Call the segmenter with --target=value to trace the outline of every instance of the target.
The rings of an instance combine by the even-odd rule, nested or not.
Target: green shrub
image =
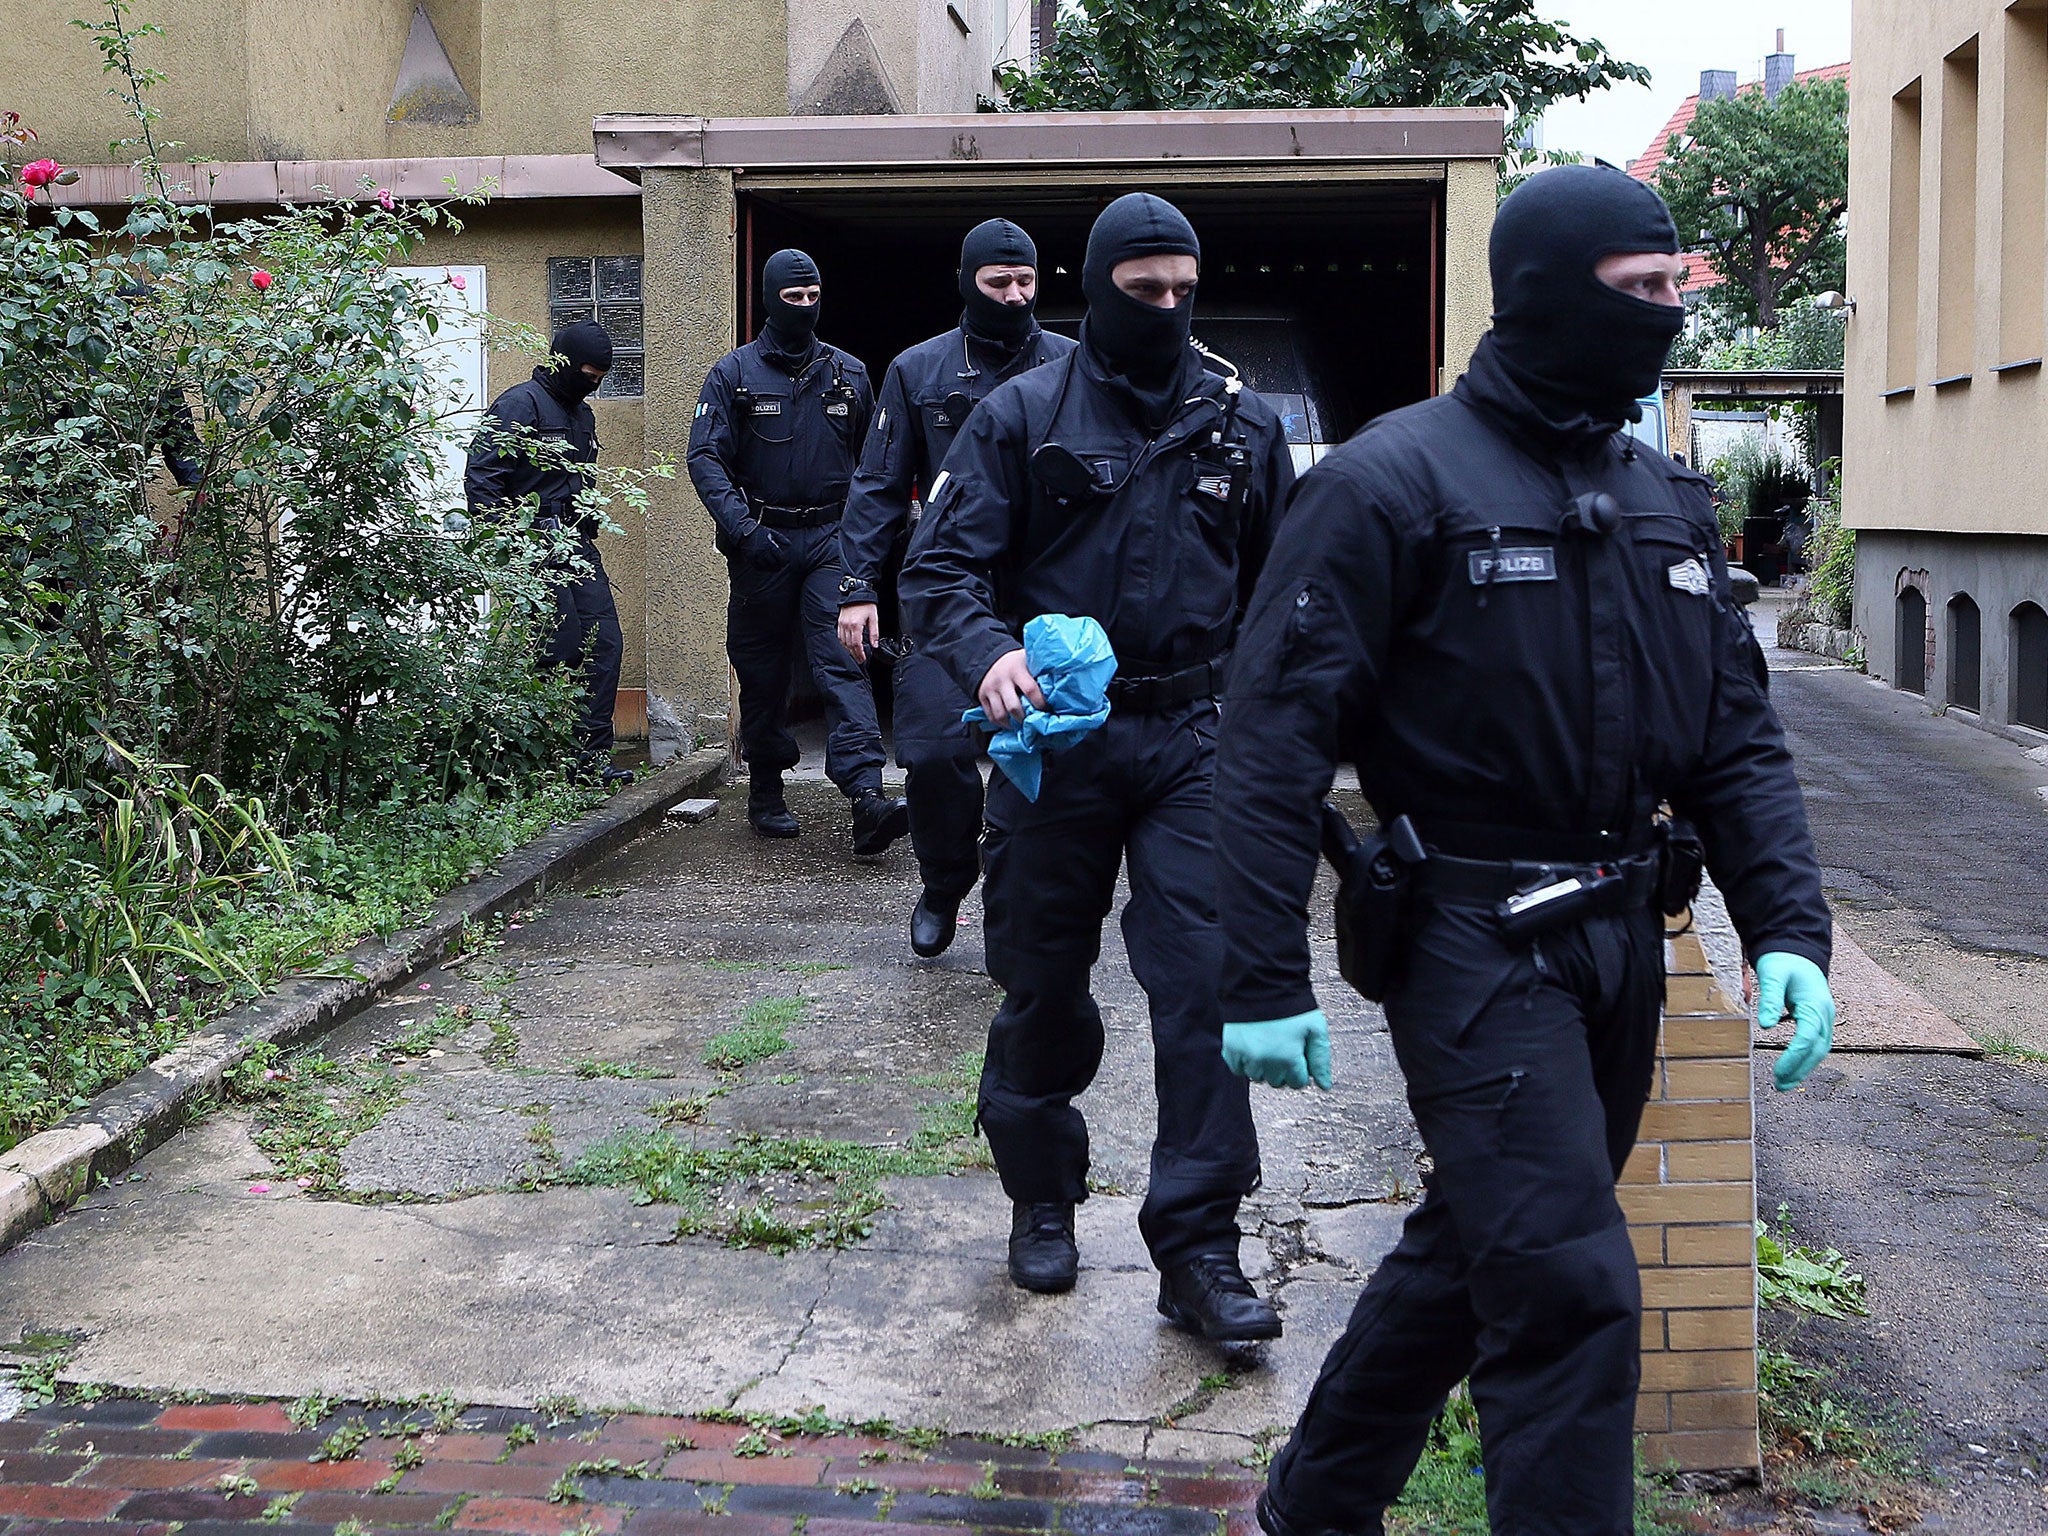
[[[536,633],[569,575],[564,536],[535,533],[530,509],[451,535],[442,465],[457,425],[436,414],[427,349],[441,326],[435,286],[392,273],[474,198],[402,205],[364,188],[244,220],[172,196],[180,170],[164,164],[135,44],[158,29],[130,26],[121,0],[89,28],[133,118],[141,195],[109,226],[20,181],[30,136],[9,117],[0,126],[0,532],[0,1142],[42,1126],[183,1034],[208,1012],[410,910],[507,846],[500,839],[579,802],[549,777],[569,756],[571,678],[538,664]],[[644,502],[637,472],[593,475],[586,505]],[[531,347],[532,335],[498,327],[498,339]]]

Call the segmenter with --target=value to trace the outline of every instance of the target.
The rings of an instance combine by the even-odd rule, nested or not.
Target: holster
[[[1693,825],[1683,819],[1673,818],[1659,823],[1659,862],[1657,896],[1659,908],[1666,916],[1675,917],[1688,910],[1697,896],[1703,881],[1705,866],[1704,846]]]
[[[1399,962],[1405,951],[1415,872],[1429,857],[1407,816],[1396,817],[1381,833],[1362,841],[1340,811],[1327,801],[1322,806],[1322,851],[1338,874],[1340,882],[1334,912],[1340,972],[1347,983],[1370,1001],[1380,1002],[1398,981]]]

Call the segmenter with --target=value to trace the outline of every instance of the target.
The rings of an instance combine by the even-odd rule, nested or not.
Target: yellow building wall
[[[590,153],[592,118],[607,111],[753,115],[785,112],[788,64],[784,0],[432,0],[425,7],[479,114],[476,123],[446,128],[386,121],[413,10],[412,0],[344,0],[318,7],[273,0],[141,0],[133,21],[161,25],[163,36],[138,40],[138,61],[168,77],[150,96],[162,115],[160,133],[184,146],[175,156],[227,160]],[[106,163],[109,142],[132,131],[121,104],[109,97],[93,40],[68,22],[85,9],[76,0],[12,0],[0,39],[0,81],[7,81],[8,101],[41,134],[43,151],[72,164]]]
[[[1857,0],[1853,41],[1849,282],[1857,307],[1848,330],[1844,519],[1855,528],[1990,534],[2048,533],[2048,504],[2038,490],[2048,472],[2048,394],[2039,364],[2048,261],[2042,218],[2048,178],[2048,9],[1998,0]],[[1918,120],[1918,170],[1910,143]]]

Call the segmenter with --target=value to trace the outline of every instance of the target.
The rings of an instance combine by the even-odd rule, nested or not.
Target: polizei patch
[[[763,416],[779,416],[782,411],[782,402],[777,399],[758,399],[753,403],[752,410],[753,414]]]
[[[1675,589],[1696,596],[1706,596],[1710,592],[1711,584],[1709,574],[1699,559],[1690,558],[1670,567],[1668,573],[1670,585]]]
[[[1467,555],[1469,575],[1472,585],[1485,585],[1515,582],[1555,582],[1558,578],[1554,549],[1546,547],[1476,550]]]

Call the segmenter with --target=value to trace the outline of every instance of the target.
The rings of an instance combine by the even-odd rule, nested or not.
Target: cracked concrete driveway
[[[997,992],[985,974],[975,902],[953,950],[935,965],[914,963],[902,932],[916,882],[907,846],[866,864],[846,856],[843,803],[823,780],[799,779],[791,798],[808,831],[797,843],[761,843],[748,833],[737,788],[711,822],[656,831],[507,929],[497,946],[437,971],[318,1043],[338,1066],[303,1098],[230,1105],[0,1259],[0,1326],[77,1333],[76,1377],[140,1388],[367,1397],[443,1392],[471,1402],[517,1404],[566,1393],[593,1407],[799,1409],[972,1431],[1027,1432],[1087,1424],[1101,1449],[1158,1456],[1242,1454],[1261,1430],[1290,1423],[1362,1280],[1393,1241],[1417,1182],[1416,1145],[1381,1018],[1338,982],[1326,925],[1319,953],[1336,1036],[1338,1091],[1306,1098],[1255,1090],[1267,1181],[1247,1209],[1246,1267],[1279,1297],[1288,1334],[1263,1352],[1227,1355],[1166,1328],[1154,1311],[1156,1280],[1134,1227],[1153,1125],[1146,1011],[1110,922],[1097,980],[1110,1042],[1099,1081],[1084,1102],[1094,1131],[1096,1194],[1082,1210],[1080,1287],[1063,1299],[1020,1294],[1003,1273],[1007,1204],[968,1130],[968,1084]],[[291,1178],[293,1114],[351,1113],[366,1082],[385,1095],[310,1190]]]

